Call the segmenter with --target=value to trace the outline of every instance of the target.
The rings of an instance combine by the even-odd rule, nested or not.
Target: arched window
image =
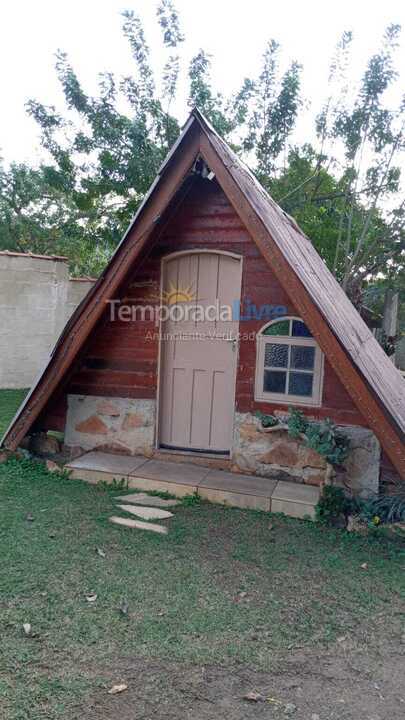
[[[257,356],[255,394],[255,400],[288,404],[317,406],[321,404],[323,371],[323,354],[307,327],[301,319],[294,317],[283,317],[271,322],[263,327],[257,335]]]

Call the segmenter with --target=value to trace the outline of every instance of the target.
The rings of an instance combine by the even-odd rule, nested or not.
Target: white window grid
[[[270,325],[289,320],[291,333],[293,320],[303,322],[301,318],[293,316],[279,318],[263,326],[257,335],[256,369],[255,390],[255,401],[276,403],[286,405],[291,404],[305,406],[320,407],[322,398],[324,358],[323,354],[314,338],[288,335],[264,335],[263,333]],[[288,394],[289,372],[297,372],[313,375],[312,396],[305,396]],[[315,347],[314,368],[310,370],[291,367],[291,350],[292,346]],[[265,365],[265,350],[266,344],[288,345],[288,359],[286,368]],[[267,392],[263,391],[264,374],[265,370],[286,372],[286,393]]]

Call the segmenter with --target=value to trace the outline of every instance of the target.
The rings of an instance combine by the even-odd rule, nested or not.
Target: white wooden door
[[[162,261],[162,293],[171,308],[175,304],[183,308],[183,313],[175,311],[162,325],[160,384],[160,446],[187,450],[229,453],[232,443],[236,366],[238,353],[237,338],[239,327],[238,319],[231,319],[226,307],[232,308],[234,317],[235,304],[239,304],[241,288],[241,259],[235,255],[206,252],[194,252],[186,254],[179,254]],[[186,307],[195,309],[187,315]]]

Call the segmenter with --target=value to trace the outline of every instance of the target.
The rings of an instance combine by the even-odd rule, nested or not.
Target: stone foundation
[[[85,451],[95,449],[129,455],[143,455],[149,458],[156,453],[155,444],[156,401],[148,400],[71,395],[68,398],[68,410],[65,435],[65,444],[74,451],[77,447]],[[291,438],[285,430],[274,431],[267,433],[262,431],[260,420],[253,414],[236,412],[234,424],[234,442],[231,461],[233,471],[241,473],[319,486],[325,481],[326,461],[315,451],[306,447],[302,441]],[[367,496],[378,492],[380,468],[380,446],[374,434],[366,428],[351,426],[340,426],[339,430],[350,438],[350,453],[345,465],[345,472],[336,475],[335,482],[344,485],[356,495]]]
[[[71,395],[68,398],[68,409],[65,433],[65,444],[70,448],[94,449],[130,455],[140,454],[148,457],[153,454],[154,444],[156,413],[156,404],[154,400],[148,400]]]
[[[372,431],[366,428],[355,426],[339,426],[339,430],[347,436],[350,440],[350,453],[344,465],[346,472],[343,479],[344,483],[350,487],[354,494],[364,497],[379,493],[380,466],[381,458],[381,447],[378,440]]]
[[[283,480],[287,480],[319,486],[325,481],[326,461],[317,452],[305,446],[303,442],[290,438],[285,430],[275,431],[268,433],[262,432],[260,419],[249,413],[235,413],[234,446],[232,457],[234,471],[259,475]],[[380,453],[380,445],[374,434],[366,428],[351,426],[340,426],[339,430],[350,438],[350,453],[345,465],[345,471],[336,479],[357,494],[365,497],[378,491],[379,483]]]

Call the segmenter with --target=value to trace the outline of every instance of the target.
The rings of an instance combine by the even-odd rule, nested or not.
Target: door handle
[[[228,343],[232,343],[232,350],[235,351],[237,347],[238,342],[237,338],[226,338],[226,340]]]

